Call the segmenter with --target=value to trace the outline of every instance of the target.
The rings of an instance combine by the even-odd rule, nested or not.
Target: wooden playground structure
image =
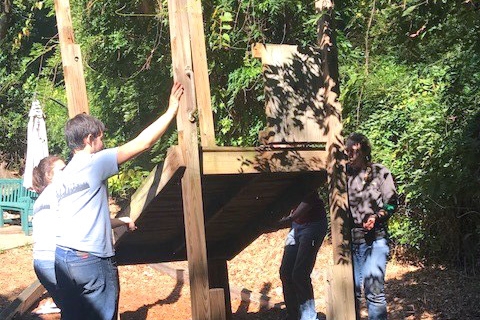
[[[334,251],[332,276],[329,287],[327,319],[355,319],[355,312],[352,265],[350,253],[348,207],[340,105],[338,101],[338,69],[330,19],[333,8],[333,1],[321,0],[316,1],[316,9],[323,14],[318,26],[318,44],[311,48],[283,45],[257,44],[252,47],[252,54],[261,60],[264,68],[267,126],[259,135],[260,146],[240,147],[216,146],[215,141],[201,5],[201,0],[169,0],[168,5],[174,79],[185,85],[185,93],[181,100],[177,117],[178,145],[170,147],[164,162],[156,167],[132,197],[130,204],[120,215],[129,215],[139,228],[134,233],[117,233],[115,237],[116,256],[119,264],[133,264],[188,260],[193,319],[231,319],[227,263],[260,235],[265,232],[302,199],[303,185],[328,185],[331,222],[331,232]],[[70,118],[81,112],[89,113],[80,46],[75,44],[68,0],[55,0],[55,6]]]

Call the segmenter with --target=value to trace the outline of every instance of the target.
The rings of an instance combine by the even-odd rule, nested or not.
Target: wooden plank
[[[200,0],[188,0],[187,6],[189,21],[189,29],[191,38],[191,42],[193,69],[193,74],[195,85],[196,100],[198,108],[200,136],[202,146],[215,146],[215,138],[213,118],[211,104],[210,83],[209,81],[204,32],[201,2]]]
[[[317,171],[324,170],[326,166],[327,153],[321,149],[311,150],[299,150],[294,148],[276,149],[248,148],[238,149],[217,147],[219,148],[202,149],[202,172],[204,175],[217,174],[240,174],[270,172],[288,172]]]
[[[326,319],[333,319],[334,311],[332,292],[333,269],[333,266],[327,266],[326,271],[326,283],[325,288],[326,294],[325,292],[326,315]]]
[[[323,105],[324,87],[322,86],[321,53],[317,47],[300,47],[291,45],[255,44],[252,49],[254,57],[262,58],[264,81],[265,79],[265,111],[267,119],[266,129],[261,132],[259,136],[261,143],[266,144],[288,142],[318,142],[325,141],[326,132],[324,122],[326,115]]]
[[[208,261],[210,293],[212,293],[212,290],[221,290],[221,297],[214,296],[210,295],[211,303],[211,319],[232,319],[231,302],[229,281],[228,274],[228,270],[227,261],[224,259],[209,259]],[[221,314],[224,318],[218,318]],[[221,298],[221,301],[214,301]]]
[[[149,266],[156,270],[165,274],[172,278],[177,280],[179,282],[184,283],[185,277],[188,276],[188,271],[183,269],[176,268],[172,265],[174,264],[166,263],[158,263],[154,264],[150,264]]]
[[[225,241],[228,238],[232,243],[233,238],[237,238],[238,233],[242,236],[249,232],[243,228],[243,224],[247,224],[247,230],[252,226],[251,220],[255,221],[254,225],[264,219],[276,221],[276,217],[270,214],[275,212],[274,208],[278,203],[277,198],[285,198],[281,195],[294,181],[292,177],[299,176],[294,174],[283,174],[281,178],[277,180],[274,175],[264,175],[257,175],[240,189],[236,190],[236,194],[231,194],[228,201],[211,216],[206,224],[206,228],[209,242],[221,241],[220,247],[227,248]],[[212,257],[213,245],[210,245],[209,250],[210,257]],[[290,193],[288,199],[292,198]]]
[[[293,55],[297,50],[298,47],[296,45],[274,44],[270,44],[256,43],[252,45],[252,54],[254,58],[260,58],[263,65],[274,65],[276,66],[283,65],[292,61],[293,59]]]
[[[161,191],[172,179],[177,173],[177,171],[185,169],[185,164],[181,150],[179,146],[176,145],[168,148],[165,160],[162,166],[156,166],[142,184],[132,196],[128,211],[131,219],[136,220],[145,208]]]
[[[188,71],[192,69],[192,53],[190,40],[189,19],[187,12],[187,7],[192,4],[187,0],[169,0],[168,5],[174,78],[185,86],[185,92],[180,102],[180,106],[177,118],[177,125],[179,132],[179,141],[186,167],[182,182],[182,191],[185,227],[185,233],[190,279],[192,314],[193,319],[197,320],[210,319],[210,301],[204,220],[198,144],[197,125],[189,120],[196,106],[194,78],[188,78]]]
[[[61,53],[67,97],[67,101],[69,113],[69,117],[71,118],[80,113],[89,113],[88,101],[84,76],[82,58],[79,46],[75,44],[70,8],[69,0],[56,0],[54,1]]]
[[[325,108],[328,115],[325,121],[328,134],[328,140],[327,144],[328,158],[327,165],[330,209],[333,256],[333,278],[331,288],[332,305],[331,311],[335,314],[331,314],[331,319],[349,320],[356,319],[353,273],[353,266],[351,254],[350,226],[351,220],[349,215],[346,171],[346,160],[344,154],[344,142],[342,134],[343,127],[341,121],[342,107],[339,101],[338,62],[338,54],[335,42],[333,23],[333,10],[334,4],[333,0],[316,0],[315,5],[318,13],[323,14],[318,24],[318,43],[323,53],[323,83],[325,90]]]
[[[116,257],[118,265],[131,265],[136,264],[157,263],[175,261],[185,261],[187,258],[185,252],[175,253],[169,243],[144,243],[136,244],[126,243],[122,244],[123,251],[117,251]]]
[[[183,173],[185,169],[185,166],[182,153],[179,146],[172,146],[167,150],[167,154],[164,163],[155,167],[132,196],[129,205],[125,210],[120,212],[116,217],[122,217],[129,216],[134,222],[138,219],[142,213],[166,186],[179,178]],[[116,228],[114,231],[115,244],[118,245],[127,230],[126,228]]]
[[[211,309],[210,319],[221,320],[225,320],[226,318],[226,310],[224,301],[225,297],[224,296],[224,289],[222,288],[212,288],[214,289],[210,289],[210,311]]]
[[[37,302],[46,290],[40,282],[37,280],[28,287],[14,300],[0,313],[0,319],[4,320],[8,320],[13,319],[17,316],[21,316],[27,312],[31,308],[35,302]]]

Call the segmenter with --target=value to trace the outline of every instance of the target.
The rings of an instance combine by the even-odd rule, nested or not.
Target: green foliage
[[[288,0],[277,1],[270,0],[238,2],[230,0],[219,0],[212,3],[205,3],[204,11],[206,23],[210,32],[206,35],[212,95],[212,105],[216,127],[217,144],[240,146],[254,145],[258,143],[258,131],[265,126],[265,120],[262,77],[260,61],[252,58],[250,50],[251,45],[256,42],[314,45],[316,40],[316,20],[311,18],[315,16],[313,4],[302,1]]]
[[[134,168],[121,171],[120,173],[108,179],[108,186],[112,196],[118,199],[127,199],[141,184],[148,175],[150,171],[142,170],[142,168],[138,167]]]
[[[353,27],[360,20],[367,21],[371,16],[372,3],[347,9],[341,17],[347,26],[340,38],[351,44],[340,44],[340,48],[355,48],[339,55],[343,85],[342,99],[344,106],[347,131],[360,130],[369,136],[374,146],[374,160],[384,163],[393,172],[404,200],[400,212],[392,221],[390,227],[394,241],[432,259],[448,260],[456,263],[466,249],[461,240],[465,234],[478,234],[480,222],[480,206],[479,197],[480,183],[479,168],[480,150],[479,121],[480,117],[479,92],[471,89],[480,87],[479,59],[478,26],[475,22],[475,10],[466,3],[407,1],[405,6],[400,2],[376,1],[376,9],[370,29]],[[365,48],[365,37],[369,38],[369,46]],[[368,69],[366,68],[367,50],[369,54]]]
[[[375,159],[393,170],[403,202],[399,212],[391,221],[391,231],[395,242],[422,255],[447,261],[456,261],[466,249],[462,241],[465,235],[480,236],[480,153],[480,72],[478,11],[473,1],[419,0],[386,0],[364,1],[345,0],[336,2],[341,90],[346,132],[363,131],[373,142]],[[167,1],[130,1],[112,2],[79,0],[71,3],[76,42],[81,45],[91,113],[107,125],[106,146],[119,145],[132,138],[166,109],[172,80]],[[315,45],[317,16],[312,2],[293,0],[271,0],[249,1],[217,0],[203,3],[209,73],[217,143],[221,145],[250,146],[257,144],[259,130],[263,129],[265,120],[261,61],[251,58],[250,47],[254,42]],[[26,118],[34,93],[39,98],[47,115],[47,126],[51,153],[68,154],[63,137],[63,126],[67,116],[62,67],[56,35],[53,1],[14,0],[7,36],[0,40],[0,139],[1,160],[6,159],[20,169],[25,150]],[[123,167],[121,173],[109,182],[114,195],[123,198],[137,187],[154,165],[162,161],[169,146],[176,143],[177,136],[173,129],[148,152]]]
[[[7,31],[6,37],[0,40],[0,134],[1,138],[0,143],[0,161],[6,161],[11,170],[21,170],[21,164],[26,152],[26,135],[29,111],[33,97],[36,93],[42,104],[45,104],[45,97],[39,93],[41,89],[39,83],[42,78],[41,72],[46,63],[46,58],[50,56],[52,47],[49,40],[55,34],[53,20],[46,17],[50,9],[42,1],[27,1],[13,0],[11,4],[11,11],[7,18],[1,20],[6,23]],[[53,151],[59,152],[54,146]]]
[[[420,244],[423,238],[423,229],[420,222],[412,217],[405,214],[398,214],[393,216],[389,222],[389,227],[390,235],[396,245],[404,246],[408,248],[412,248],[419,251],[421,249]]]
[[[233,17],[231,12],[220,6],[215,8],[211,18],[212,23],[210,27],[211,32],[209,40],[209,43],[212,50],[220,49],[225,48],[229,48],[231,44],[231,38],[229,33],[232,29]]]

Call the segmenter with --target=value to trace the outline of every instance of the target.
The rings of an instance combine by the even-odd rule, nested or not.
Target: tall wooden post
[[[318,44],[322,51],[323,61],[323,74],[325,93],[325,109],[327,110],[326,127],[328,131],[328,139],[326,147],[328,152],[327,169],[328,177],[332,240],[333,244],[333,256],[334,262],[330,296],[333,301],[329,301],[330,310],[335,314],[326,314],[331,319],[351,320],[356,318],[352,259],[350,245],[351,240],[350,229],[350,220],[348,206],[346,167],[346,160],[344,154],[344,142],[342,134],[342,106],[338,100],[339,94],[338,71],[338,54],[335,41],[333,23],[334,18],[333,13],[334,4],[333,0],[317,0],[315,4],[317,12],[322,15],[318,25]]]
[[[187,0],[188,4],[189,30],[191,38],[191,44],[192,52],[195,87],[198,110],[200,135],[202,147],[212,147],[216,145],[215,140],[213,117],[211,105],[211,96],[206,53],[205,40],[201,2],[200,0]]]
[[[195,85],[192,64],[192,54],[190,38],[189,19],[186,8],[191,5],[190,0],[168,0],[173,69],[175,80],[180,81],[185,87],[184,97],[180,100],[180,107],[177,118],[177,123],[179,134],[179,145],[182,151],[186,167],[182,180],[182,192],[187,255],[190,279],[192,318],[196,320],[205,320],[210,319],[210,299],[206,245],[199,157],[198,130],[194,115],[196,107]]]
[[[83,70],[83,66],[80,46],[75,43],[70,8],[69,0],[54,0],[59,39],[62,61],[67,97],[67,101],[69,113],[69,117],[71,118],[80,113],[89,113],[86,87]]]

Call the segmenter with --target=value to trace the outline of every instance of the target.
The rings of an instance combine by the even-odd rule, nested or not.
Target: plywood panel
[[[253,55],[262,59],[265,91],[267,126],[260,136],[261,143],[267,144],[287,142],[326,142],[326,133],[324,123],[326,115],[323,107],[325,90],[323,86],[321,52],[316,47],[301,47],[289,45],[261,44],[254,44],[253,49]]]

